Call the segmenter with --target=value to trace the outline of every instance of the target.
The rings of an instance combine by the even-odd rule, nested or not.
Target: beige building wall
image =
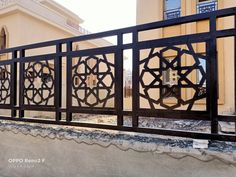
[[[235,111],[234,104],[234,67],[234,45],[233,38],[225,38],[217,41],[218,58],[219,84],[219,97],[218,101],[219,107],[219,113],[231,114]],[[199,21],[201,22],[180,25],[176,25],[171,27],[162,28],[157,30],[151,30],[144,32],[140,33],[139,38],[140,41],[146,40],[157,39],[176,36],[205,32],[209,31],[209,21]],[[137,0],[137,24],[141,24],[163,20],[164,14],[164,0]],[[197,0],[181,0],[181,16],[191,15],[196,14],[197,10]],[[235,19],[227,17],[229,18],[218,19],[217,24],[217,29],[226,29],[233,28],[233,20]],[[222,9],[232,7],[236,7],[236,1],[228,0],[218,0],[218,9]],[[197,44],[193,45],[194,49],[199,53],[205,53],[205,44]],[[185,90],[181,92],[181,96],[186,98],[190,98],[193,94],[191,90]],[[205,105],[205,101],[198,101],[193,109],[202,109]],[[184,63],[187,65],[191,64],[192,62],[189,56],[185,56]],[[170,105],[176,102],[171,98],[166,100]],[[170,52],[165,54],[166,57],[173,57],[175,54]],[[146,56],[148,51],[141,52],[141,58]],[[196,80],[196,73],[191,76],[192,81]],[[148,107],[148,103],[141,102],[141,106]],[[159,97],[155,93],[151,93],[153,97]],[[185,48],[185,46],[178,46],[181,48]]]
[[[19,40],[20,36],[18,34],[19,28],[17,27],[19,23],[18,16],[18,14],[14,13],[16,14],[10,14],[2,16],[0,16],[0,19],[1,29],[4,28],[7,34],[7,46],[11,47],[15,45],[19,44]],[[11,37],[9,37],[9,34],[11,34]],[[0,57],[4,57],[2,56],[0,55]]]
[[[21,13],[19,13],[18,16],[18,32],[19,38],[18,45],[23,45],[36,43],[40,42],[53,40],[65,38],[70,37],[74,36],[73,35],[67,32],[62,29],[56,27],[46,22],[31,16],[27,14]]]

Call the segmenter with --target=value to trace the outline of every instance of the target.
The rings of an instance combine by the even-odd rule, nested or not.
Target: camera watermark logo
[[[45,158],[9,158],[8,160],[9,166],[7,167],[12,168],[32,168],[37,167],[35,166],[41,164],[45,163]]]

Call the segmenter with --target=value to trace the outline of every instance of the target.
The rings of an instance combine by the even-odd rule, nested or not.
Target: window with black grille
[[[181,0],[165,0],[164,3],[164,19],[168,19],[179,18],[181,15]]]

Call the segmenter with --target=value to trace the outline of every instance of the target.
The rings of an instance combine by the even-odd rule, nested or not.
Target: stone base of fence
[[[138,177],[217,177],[233,177],[236,173],[236,143],[230,142],[210,142],[208,149],[193,149],[193,139],[167,137],[165,136],[151,135],[113,131],[61,126],[57,126],[6,121],[0,121],[0,177],[43,177]]]

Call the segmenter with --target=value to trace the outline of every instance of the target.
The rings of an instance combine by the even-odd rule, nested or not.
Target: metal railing
[[[205,13],[215,11],[217,10],[217,1],[209,1],[211,2],[198,3],[197,8],[197,13]]]
[[[181,8],[175,8],[177,9],[172,9],[164,11],[164,19],[166,20],[170,19],[179,18],[181,15]]]
[[[11,115],[0,116],[0,119],[20,121],[99,128],[126,131],[196,138],[229,141],[236,141],[236,136],[218,133],[218,121],[235,122],[236,116],[218,115],[217,95],[218,90],[217,83],[217,38],[230,37],[235,37],[236,33],[235,28],[231,29],[217,30],[216,25],[217,18],[236,15],[236,8],[231,8],[208,13],[200,14],[178,18],[110,31],[64,39],[34,44],[1,50],[0,54],[8,54],[9,60],[0,61],[0,72],[2,72],[0,80],[0,109],[11,111]],[[149,127],[145,128],[141,127],[139,121],[141,117],[149,117],[184,120],[187,119],[209,121],[211,124],[211,132],[207,133],[179,130],[173,130]],[[150,30],[188,23],[201,21],[204,20],[209,20],[210,28],[208,32],[178,36],[161,39],[146,40],[142,41],[139,37],[140,33]],[[124,101],[123,78],[123,51],[127,49],[132,49],[133,53],[132,70],[132,111],[124,110],[123,101]],[[116,116],[116,125],[82,123],[75,120],[72,115],[76,113],[99,114],[113,115]],[[117,37],[117,44],[109,46],[90,49],[84,49],[73,51],[73,44],[83,41],[107,37]],[[163,72],[169,69],[178,70],[178,82],[170,87],[164,84],[162,78]],[[47,120],[39,118],[26,118],[25,111],[37,111],[50,112],[54,114],[54,119]],[[188,99],[184,99],[182,94],[175,95],[173,90],[177,88],[185,89],[189,88],[195,91],[192,97]],[[198,83],[194,83],[187,79],[187,75],[194,70],[198,70],[201,74],[201,79]],[[193,57],[196,64],[189,66],[183,66],[181,58],[183,54],[187,54]],[[193,45],[195,43],[204,43],[206,47],[206,55],[202,55],[193,51]],[[34,50],[47,47],[51,47],[56,50],[49,53],[34,54],[31,50]],[[173,50],[178,54],[170,63],[163,53],[169,50]],[[165,102],[165,95],[161,94],[171,92],[177,102],[169,104]],[[196,103],[202,99],[206,100],[205,106],[205,110],[197,110],[193,109]],[[132,33],[132,43],[126,44],[123,43],[123,35]],[[161,64],[154,68],[149,66],[149,61],[159,58]],[[124,116],[130,116],[132,124],[129,126],[124,125]],[[140,52],[147,49],[147,58],[141,59]],[[199,63],[199,58],[206,61],[206,68],[204,69]],[[154,89],[159,97],[154,97],[148,93]],[[143,106],[142,100],[146,100],[148,106]],[[95,78],[92,84],[87,81],[91,78]],[[62,90],[62,84],[66,84],[66,90]],[[153,77],[148,78],[144,75],[147,73]],[[67,115],[65,119],[62,118],[62,113]],[[183,49],[181,45],[188,46]],[[207,87],[202,91],[202,86]],[[62,106],[65,99],[66,105]]]

